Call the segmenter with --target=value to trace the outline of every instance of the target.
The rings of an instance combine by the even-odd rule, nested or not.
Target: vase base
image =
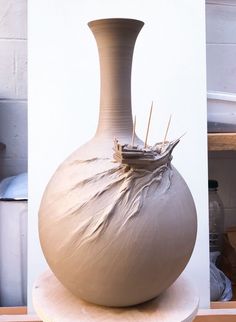
[[[190,282],[182,274],[173,285],[157,298],[142,304],[130,307],[122,308],[114,308],[95,305],[84,301],[76,297],[67,290],[56,278],[51,271],[46,271],[36,281],[33,288],[33,301],[36,312],[41,319],[45,322],[57,322],[102,321],[115,321],[119,322],[130,321],[157,321],[168,322],[172,321],[177,322],[191,322],[197,314],[199,299],[196,295],[196,292]]]

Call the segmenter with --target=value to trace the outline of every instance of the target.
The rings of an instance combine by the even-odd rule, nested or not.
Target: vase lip
[[[142,26],[144,25],[144,22],[140,20],[131,18],[101,18],[103,19],[99,19],[93,20],[88,22],[88,26],[91,27],[96,26],[100,24],[109,23],[131,23]]]

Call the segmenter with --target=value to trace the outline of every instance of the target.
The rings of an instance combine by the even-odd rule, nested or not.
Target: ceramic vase
[[[132,137],[133,125],[131,106],[131,75],[132,59],[135,42],[144,22],[132,19],[103,19],[90,22],[89,26],[95,37],[99,53],[101,84],[99,121],[95,136],[66,159],[57,170],[46,187],[41,203],[39,214],[39,231],[41,245],[46,259],[51,269],[64,286],[77,296],[92,303],[108,306],[128,306],[141,303],[156,297],[173,283],[182,272],[189,260],[195,243],[197,226],[195,206],[189,188],[181,176],[171,163],[171,157],[164,163],[154,169],[138,169],[126,166],[114,160],[113,141],[115,136],[121,143],[129,143]],[[141,140],[135,136],[135,144],[142,144]]]

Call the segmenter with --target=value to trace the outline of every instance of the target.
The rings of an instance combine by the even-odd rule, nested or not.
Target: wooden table
[[[208,150],[211,151],[236,151],[236,133],[208,133]]]
[[[39,317],[45,322],[99,322],[127,322],[131,321],[138,322],[189,322],[193,320],[197,313],[199,299],[192,285],[186,277],[182,276],[168,289],[159,297],[146,303],[131,307],[125,308],[111,308],[94,305],[84,301],[74,296],[66,289],[61,284],[49,270],[38,278],[33,287],[33,299],[34,307]]]

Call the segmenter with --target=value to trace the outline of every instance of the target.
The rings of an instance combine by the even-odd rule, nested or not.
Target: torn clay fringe
[[[144,169],[131,169],[124,173],[124,167],[121,166],[104,171],[90,178],[88,178],[78,183],[73,189],[80,189],[84,184],[89,185],[93,185],[98,179],[101,183],[98,191],[90,196],[83,202],[74,206],[67,211],[67,216],[78,216],[87,207],[91,207],[96,200],[110,189],[117,187],[117,195],[112,199],[110,204],[101,211],[97,213],[92,213],[91,217],[86,217],[74,230],[68,238],[67,242],[70,244],[76,244],[76,248],[81,247],[85,242],[90,242],[99,237],[101,233],[105,230],[116,213],[121,214],[122,210],[116,210],[120,207],[123,210],[123,221],[118,230],[119,233],[129,220],[138,215],[143,205],[146,198],[148,198],[150,189],[156,190],[162,182],[164,173],[167,179],[165,186],[166,185],[162,192],[163,194],[169,189],[171,182],[172,171],[169,165],[164,165],[152,171]],[[103,186],[102,181],[104,177],[108,178],[109,184]],[[92,186],[91,187],[91,191],[93,191]]]

